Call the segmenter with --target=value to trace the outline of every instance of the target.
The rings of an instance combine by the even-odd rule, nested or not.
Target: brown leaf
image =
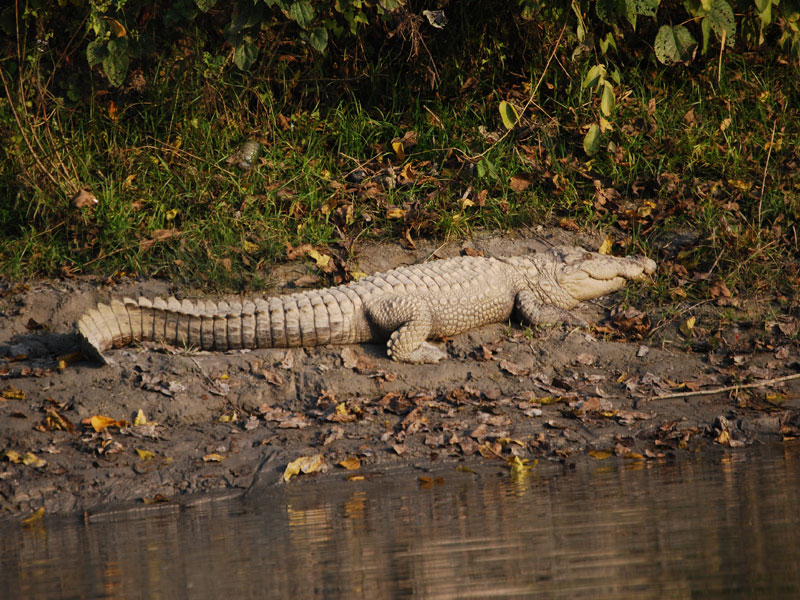
[[[281,376],[277,373],[271,370],[263,369],[260,373],[268,383],[278,386],[282,386],[284,382]]]
[[[529,370],[514,363],[504,359],[499,362],[500,369],[514,376],[523,376],[529,374]]]
[[[509,183],[510,188],[514,191],[518,193],[522,192],[526,189],[533,183],[534,179],[532,174],[528,173],[519,173],[512,176]]]
[[[182,233],[175,229],[159,229],[153,231],[149,239],[140,240],[139,245],[141,251],[145,251],[152,247],[155,243],[165,241],[172,238],[180,237]]]
[[[84,189],[80,189],[71,199],[71,205],[76,208],[83,208],[87,207],[91,208],[95,208],[98,203],[97,198],[90,192]]]

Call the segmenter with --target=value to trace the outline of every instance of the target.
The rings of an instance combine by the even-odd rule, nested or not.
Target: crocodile
[[[656,271],[656,262],[643,256],[617,257],[591,252],[579,247],[559,246],[532,255],[492,258],[466,256],[401,267],[362,278],[349,284],[273,297],[225,301],[130,298],[101,303],[84,314],[77,323],[85,354],[103,362],[112,362],[104,351],[138,341],[152,340],[179,347],[221,351],[244,349],[311,346],[386,341],[388,356],[397,361],[413,363],[436,363],[448,355],[428,340],[452,336],[486,324],[508,320],[515,311],[521,321],[531,324],[553,324],[564,321],[581,322],[569,312],[583,301],[596,298],[622,288],[628,280],[642,279]]]

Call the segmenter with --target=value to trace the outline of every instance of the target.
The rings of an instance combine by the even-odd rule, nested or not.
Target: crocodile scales
[[[426,340],[455,335],[489,323],[506,321],[515,310],[521,321],[533,324],[550,324],[573,319],[568,311],[584,300],[595,298],[622,288],[627,280],[642,279],[656,270],[655,262],[643,256],[616,257],[590,252],[578,247],[556,247],[532,255],[498,258],[462,257],[407,266],[369,276],[349,284],[273,297],[226,301],[131,298],[102,303],[82,316],[78,323],[85,352],[107,362],[104,350],[138,341],[152,340],[180,347],[222,351],[249,348],[293,347],[387,341],[387,354],[394,360],[415,363],[435,363],[447,355]]]

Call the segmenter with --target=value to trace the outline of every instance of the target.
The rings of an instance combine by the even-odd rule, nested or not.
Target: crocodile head
[[[647,257],[641,256],[616,257],[587,251],[578,247],[557,247],[550,250],[554,259],[554,273],[556,281],[562,290],[578,302],[599,297],[622,288],[628,280],[640,280],[655,272],[656,263]]]

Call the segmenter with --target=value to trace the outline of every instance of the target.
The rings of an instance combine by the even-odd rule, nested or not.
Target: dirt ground
[[[530,331],[515,323],[491,325],[442,342],[451,359],[436,366],[392,363],[381,345],[205,353],[153,347],[129,347],[111,352],[116,364],[102,366],[73,355],[79,346],[73,323],[94,303],[116,296],[163,295],[198,297],[197,290],[179,289],[165,280],[127,279],[110,283],[90,278],[0,284],[0,517],[23,517],[44,507],[46,514],[85,511],[90,516],[113,506],[143,506],[238,494],[269,485],[315,485],[327,479],[372,478],[404,466],[424,471],[450,463],[454,468],[491,462],[514,473],[514,462],[559,461],[570,467],[597,460],[671,460],[682,453],[794,440],[800,427],[800,379],[713,394],[656,399],[660,395],[711,389],[794,376],[799,370],[796,320],[788,313],[769,313],[763,298],[756,309],[706,303],[696,307],[678,302],[642,313],[635,293],[627,298],[632,308],[617,309],[622,293],[582,306],[577,312],[594,325],[589,329],[564,326]],[[514,255],[544,248],[546,243],[570,243],[596,248],[602,238],[545,230],[441,245],[421,244],[413,252],[397,244],[365,245],[354,252],[358,269],[370,273],[434,258],[448,258],[471,247],[488,255]],[[275,269],[275,294],[294,291],[291,282],[309,280],[310,267],[300,260]],[[307,456],[310,471],[283,481],[287,464]],[[695,315],[694,329],[685,321]]]

